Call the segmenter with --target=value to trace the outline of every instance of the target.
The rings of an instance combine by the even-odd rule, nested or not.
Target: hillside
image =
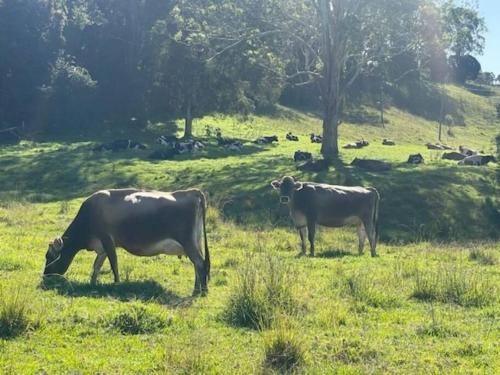
[[[387,110],[388,124],[383,128],[366,120],[376,115],[370,107],[350,117],[360,120],[341,125],[341,144],[363,137],[371,143],[363,150],[341,150],[341,158],[327,173],[302,173],[296,170],[292,157],[297,148],[319,156],[319,145],[310,143],[307,134],[320,131],[320,119],[311,114],[281,107],[273,116],[253,116],[244,120],[229,116],[209,116],[195,121],[195,135],[206,141],[209,147],[197,154],[180,156],[174,161],[150,162],[147,157],[151,150],[99,154],[91,151],[93,143],[122,138],[137,139],[156,149],[155,137],[175,129],[164,123],[152,123],[146,128],[112,126],[30,141],[0,148],[0,373],[136,373],[233,374],[273,373],[268,364],[271,343],[283,336],[301,350],[298,373],[496,373],[500,372],[499,331],[500,192],[498,163],[483,167],[459,167],[453,162],[440,161],[440,152],[426,150],[424,143],[436,141],[437,124],[393,107]],[[174,257],[139,258],[118,250],[121,283],[114,285],[107,261],[96,287],[88,285],[95,254],[84,251],[77,255],[66,276],[45,283],[41,281],[48,241],[62,234],[86,196],[98,189],[129,186],[160,189],[202,188],[209,195],[208,232],[212,262],[212,277],[207,298],[190,299],[194,275],[191,261]],[[380,191],[382,199],[380,210],[381,240],[377,258],[358,256],[355,229],[318,230],[317,256],[298,258],[299,240],[269,183],[286,173],[302,179],[350,185],[372,185]],[[454,147],[462,144],[491,153],[497,151],[493,140],[500,130],[493,106],[494,96],[480,96],[455,86],[447,88],[450,96],[460,103],[465,125],[453,127],[454,137],[443,140]],[[223,150],[204,134],[204,126],[220,127],[225,136],[241,139],[245,144],[242,154]],[[355,156],[389,160],[395,167],[387,173],[365,173],[348,165]],[[269,326],[259,330],[245,325],[241,314],[263,305],[263,317],[278,309]],[[280,145],[260,146],[250,142],[263,135],[278,134]],[[410,153],[421,153],[427,162],[421,166],[409,166],[405,162]],[[388,137],[398,142],[396,147],[381,146],[381,139]],[[297,143],[283,140],[289,130],[301,138]]]

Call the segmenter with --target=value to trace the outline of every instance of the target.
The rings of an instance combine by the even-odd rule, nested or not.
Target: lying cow
[[[294,160],[295,162],[302,161],[312,160],[312,154],[309,152],[303,152],[299,150],[294,153]]]
[[[449,146],[442,144],[438,143],[434,144],[430,143],[426,143],[427,148],[430,150],[452,150],[454,149],[450,146]]]
[[[390,139],[384,138],[382,142],[382,145],[391,146],[392,146],[396,145],[395,141],[394,141]]]
[[[462,160],[467,156],[463,154],[458,152],[452,151],[453,152],[448,152],[443,154],[442,157],[443,160],[453,160],[458,161]]]
[[[411,164],[415,164],[415,165],[424,163],[424,159],[422,155],[419,153],[417,154],[411,154],[408,159],[407,162],[407,163]]]
[[[477,155],[478,153],[477,151],[463,146],[459,146],[459,149],[460,153],[465,155],[466,156],[470,156]]]
[[[173,148],[175,145],[179,140],[176,136],[168,135],[169,136],[163,135],[156,139],[156,142],[164,146],[171,147]]]
[[[369,142],[364,140],[365,139],[361,139],[351,143],[349,143],[343,146],[344,149],[359,149],[365,147],[369,145]]]
[[[104,190],[95,193],[83,202],[76,216],[62,236],[50,243],[46,255],[44,275],[65,274],[76,254],[83,249],[94,250],[97,254],[90,283],[95,284],[101,267],[106,258],[109,259],[116,283],[120,281],[117,259],[116,247],[122,247],[130,253],[139,256],[153,256],[161,254],[187,256],[195,266],[195,284],[193,294],[206,293],[210,269],[210,259],[205,226],[206,200],[202,192],[196,189],[172,192],[146,191],[131,189],[120,189],[116,190]],[[202,240],[204,240],[205,258],[202,257]]]
[[[286,135],[286,139],[290,141],[299,141],[299,138],[291,133],[292,132],[288,132]]]
[[[391,165],[389,163],[377,160],[367,159],[361,159],[355,158],[351,163],[351,165],[367,170],[372,171],[386,171],[391,169]]]
[[[302,164],[298,166],[297,167],[298,170],[306,171],[317,172],[327,171],[329,168],[329,163],[327,160],[323,159],[317,160],[313,160],[311,159]]]
[[[311,133],[310,136],[311,143],[322,143],[322,136],[320,135],[316,135],[313,133]]]
[[[101,144],[91,149],[95,152],[111,151],[115,152],[130,149],[138,149],[142,150],[147,149],[147,146],[135,141],[127,139],[125,140],[115,140],[111,142]]]
[[[256,141],[255,139],[254,143],[262,145],[265,144],[271,144],[274,142],[278,142],[278,137],[275,135],[271,136],[267,136],[259,137]]]
[[[205,147],[203,143],[200,141],[192,139],[186,139],[188,140],[180,141],[176,142],[174,146],[175,150],[180,154],[182,154],[201,150]]]
[[[237,152],[241,152],[243,147],[243,145],[241,141],[232,141],[232,142],[225,145],[224,146],[227,150]]]
[[[306,254],[305,238],[307,234],[310,245],[310,255],[314,256],[314,244],[316,224],[328,227],[341,227],[347,225],[356,225],[359,239],[358,248],[359,254],[362,254],[366,237],[368,237],[372,256],[376,256],[378,211],[380,196],[375,188],[348,187],[297,181],[292,177],[285,176],[280,181],[276,180],[271,183],[272,187],[280,192],[280,203],[288,205],[291,217],[300,235],[302,255]]]
[[[468,165],[479,166],[486,165],[490,162],[496,162],[496,160],[494,156],[490,155],[471,155],[473,156],[468,156],[466,157],[462,160],[457,163],[460,165]]]

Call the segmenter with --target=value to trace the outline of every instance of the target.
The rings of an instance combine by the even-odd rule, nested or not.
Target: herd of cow
[[[194,266],[195,274],[194,295],[205,294],[209,291],[207,285],[210,275],[210,256],[206,228],[206,197],[199,189],[193,189],[171,192],[152,191],[132,189],[112,189],[97,191],[83,202],[77,214],[61,237],[50,242],[46,254],[44,276],[63,275],[68,269],[77,253],[84,249],[96,252],[90,284],[95,284],[105,259],[109,259],[115,282],[120,282],[116,247],[120,247],[136,256],[153,256],[161,254],[183,256],[189,257]],[[361,256],[367,237],[369,242],[372,256],[376,256],[376,249],[378,233],[378,214],[380,197],[376,189],[372,188],[338,186],[309,182],[300,182],[289,176],[271,182],[272,187],[279,191],[280,202],[287,205],[295,227],[300,235],[302,255],[306,255],[306,236],[310,245],[310,254],[314,257],[316,225],[331,227],[339,227],[347,225],[356,225],[358,235],[358,251]]]

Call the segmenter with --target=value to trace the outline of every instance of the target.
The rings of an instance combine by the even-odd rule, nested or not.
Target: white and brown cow
[[[300,235],[301,241],[302,254],[305,255],[306,251],[305,237],[308,236],[311,256],[314,256],[314,244],[316,224],[328,227],[340,227],[348,225],[356,225],[359,239],[358,252],[362,255],[366,237],[368,237],[372,256],[376,256],[378,211],[380,196],[376,189],[372,188],[338,186],[308,182],[300,182],[289,176],[285,176],[280,181],[276,180],[271,183],[272,187],[280,192],[280,202],[288,205],[292,219]]]
[[[92,250],[97,253],[93,268],[91,283],[96,283],[99,272],[106,258],[109,259],[115,282],[120,282],[116,251],[116,247],[122,247],[130,253],[139,256],[154,256],[160,254],[187,256],[195,266],[195,285],[193,294],[206,293],[210,269],[210,260],[205,225],[205,216],[206,206],[205,197],[201,191],[196,189],[171,192],[148,191],[132,189],[118,189],[114,190],[103,190],[95,193],[83,202],[76,216],[64,233],[62,237],[51,242],[47,251],[44,275],[65,274],[76,254],[83,249]],[[202,242],[204,238],[205,258],[202,254]]]

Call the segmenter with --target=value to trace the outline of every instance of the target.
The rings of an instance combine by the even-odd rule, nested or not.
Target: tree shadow
[[[46,278],[40,283],[40,288],[44,290],[51,290],[62,296],[73,297],[104,298],[110,298],[125,302],[133,300],[149,301],[153,301],[159,304],[172,307],[188,306],[192,303],[193,297],[182,297],[174,292],[165,289],[160,284],[153,280],[135,281],[128,281],[115,284],[102,284],[92,285],[89,283],[70,281],[63,278]]]
[[[481,85],[471,83],[467,83],[463,85],[468,91],[476,95],[487,97],[495,96],[495,91],[488,87]]]

